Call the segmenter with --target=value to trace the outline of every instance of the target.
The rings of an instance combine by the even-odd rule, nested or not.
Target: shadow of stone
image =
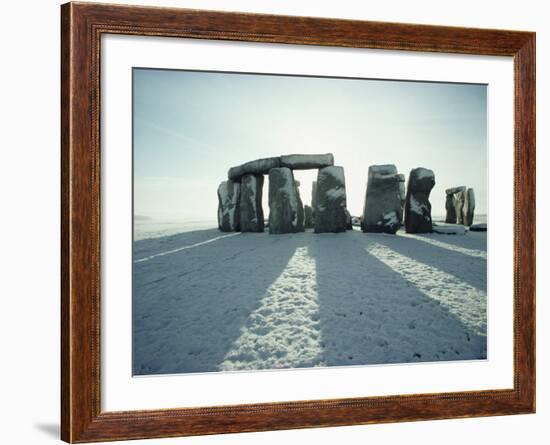
[[[428,234],[415,234],[416,237],[434,240],[455,246],[460,247],[485,251],[487,251],[487,240],[486,233],[482,232],[469,232],[465,235]]]
[[[233,343],[239,336],[249,316],[258,306],[265,292],[283,271],[296,248],[304,244],[304,234],[269,235],[265,233],[246,233],[223,239],[191,249],[155,258],[149,261],[134,264],[133,313],[133,375],[162,374],[217,371],[218,366]],[[181,238],[174,238],[178,243]]]
[[[447,249],[416,239],[408,237],[382,236],[378,236],[375,241],[386,246],[395,251],[412,259],[436,268],[451,275],[480,290],[486,292],[487,286],[487,263],[486,259],[479,257],[473,257],[460,252]],[[479,273],[481,269],[484,273]]]
[[[429,297],[395,271],[367,252],[366,248],[386,237],[380,236],[373,237],[355,232],[349,232],[324,239],[322,234],[310,244],[309,252],[316,260],[319,309],[318,320],[321,333],[321,346],[324,365],[333,366],[481,359],[486,359],[486,336],[475,334],[436,300]]]

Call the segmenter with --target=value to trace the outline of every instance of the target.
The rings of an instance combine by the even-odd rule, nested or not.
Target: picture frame
[[[61,438],[70,443],[331,426],[530,413],[535,410],[535,33],[527,32],[267,15],[70,2],[61,6],[61,235]],[[509,389],[295,401],[206,407],[105,412],[101,408],[101,195],[100,102],[101,36],[111,34],[357,48],[514,57],[514,252],[514,289],[514,385]]]

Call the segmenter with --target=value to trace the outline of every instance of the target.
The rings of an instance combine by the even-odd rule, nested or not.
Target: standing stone
[[[312,197],[311,201],[312,213],[312,222],[314,225],[316,209],[317,195],[316,197],[317,191],[317,182],[313,180],[312,185]]]
[[[262,206],[262,198],[264,178],[263,175],[256,175],[248,174],[241,177],[241,185],[240,212],[240,228],[241,232],[264,232],[264,216]]]
[[[403,202],[404,176],[397,173],[396,165],[374,165],[369,167],[368,180],[361,226],[363,232],[378,232],[395,234],[402,224],[403,218]]]
[[[350,212],[346,209],[345,211],[346,215],[346,230],[353,230],[352,219]]]
[[[299,189],[300,183],[299,181],[295,180],[295,185],[297,200],[297,231],[300,232],[304,232],[305,230],[304,224],[305,216],[303,202],[302,202]]]
[[[463,224],[466,226],[470,226],[473,224],[475,205],[475,197],[473,188],[468,188],[465,194],[465,198],[463,208]]]
[[[446,190],[446,194],[452,196],[452,202],[454,209],[455,220],[451,223],[463,224],[463,214],[465,198],[466,191],[466,187],[462,186],[454,187]],[[450,216],[448,211],[449,223],[452,216],[453,212],[452,209]],[[447,217],[446,220],[447,223]]]
[[[405,228],[407,233],[428,233],[432,231],[431,204],[429,200],[430,193],[435,184],[435,176],[433,171],[422,167],[411,170],[409,177],[407,188],[407,195],[405,207]]]
[[[454,197],[452,193],[446,193],[446,199],[445,203],[446,213],[445,223],[454,224],[456,224],[456,212],[455,208]]]
[[[315,233],[334,232],[345,232],[346,228],[346,196],[344,170],[343,167],[335,166],[330,166],[319,169],[316,190],[316,203],[314,229]]]
[[[219,230],[226,232],[240,231],[240,211],[239,207],[240,201],[240,184],[230,180],[222,182],[218,188],[218,224]]]
[[[297,189],[292,171],[288,168],[283,167],[279,168],[274,168],[269,171],[269,206],[270,210],[269,217],[269,234],[295,233],[303,231],[303,218],[301,227],[299,224],[299,218],[298,203],[299,199]]]
[[[309,229],[313,228],[312,210],[311,206],[305,205],[304,208],[304,227],[305,229]]]

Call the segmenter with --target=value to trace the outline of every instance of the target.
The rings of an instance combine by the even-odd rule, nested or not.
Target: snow
[[[336,188],[334,188],[327,190],[326,194],[329,198],[331,200],[335,200],[343,197],[344,199],[346,196],[346,192],[344,188],[340,187]]]
[[[422,361],[486,359],[486,232],[471,232],[459,237],[436,235],[407,235],[400,231],[397,236],[349,231],[337,234],[315,234],[311,232],[274,236],[264,233],[222,234],[215,228],[138,241],[134,246],[133,354],[135,374],[156,374],[392,363]]]
[[[394,211],[389,212],[384,214],[382,219],[383,219],[385,225],[391,225],[398,224],[399,220],[395,211]]]
[[[426,215],[428,212],[426,206],[422,204],[411,194],[410,197],[410,209],[415,213],[422,216]]]

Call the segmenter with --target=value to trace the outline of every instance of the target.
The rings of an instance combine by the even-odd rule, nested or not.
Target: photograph
[[[134,67],[132,72],[133,168],[133,233],[132,296],[132,364],[133,376],[378,365],[476,360],[487,360],[487,84],[311,76],[284,74],[197,71]]]

